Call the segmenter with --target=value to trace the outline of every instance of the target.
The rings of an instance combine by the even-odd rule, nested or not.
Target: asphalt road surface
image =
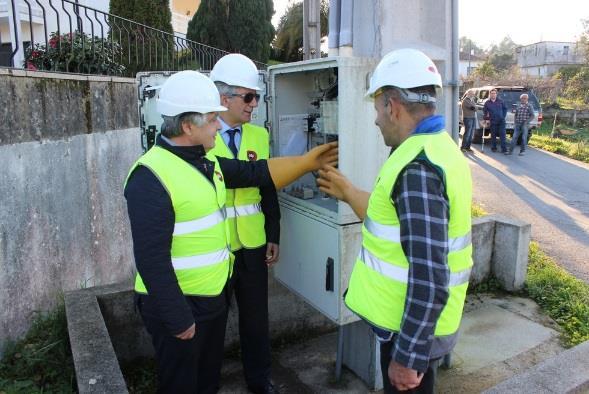
[[[473,152],[466,154],[470,161],[473,180],[473,200],[483,206],[486,211],[516,218],[531,224],[531,238],[539,243],[541,249],[554,259],[557,263],[579,279],[589,283],[589,165],[558,155],[532,148],[528,148],[525,156],[518,156],[519,146],[512,155],[507,156],[499,152],[492,152],[486,140],[483,153],[480,144],[473,145]]]

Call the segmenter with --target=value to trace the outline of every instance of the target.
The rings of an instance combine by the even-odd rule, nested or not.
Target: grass
[[[72,393],[76,391],[74,368],[68,336],[64,304],[63,303],[54,311],[47,314],[38,314],[24,339],[8,345],[0,362],[0,392],[9,394],[16,393]]]
[[[529,261],[526,288],[529,295],[535,302],[539,304],[546,313],[560,325],[563,330],[564,341],[566,346],[573,346],[583,342],[589,340],[589,285],[575,278],[559,266],[541,251],[537,243],[531,242],[529,252]]]
[[[483,216],[487,214],[485,210],[479,204],[475,203],[473,203],[471,207],[471,215],[474,219],[474,217],[479,217]]]
[[[589,128],[577,128],[578,133],[570,136],[564,135],[557,137],[551,137],[552,127],[552,123],[546,120],[540,129],[535,130],[530,140],[529,145],[587,163],[589,163]],[[565,125],[557,125],[556,129],[574,129]]]

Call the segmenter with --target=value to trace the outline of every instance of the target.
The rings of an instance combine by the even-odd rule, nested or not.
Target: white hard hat
[[[431,59],[421,51],[409,48],[406,48],[393,51],[384,56],[375,69],[370,80],[370,86],[365,96],[372,97],[381,88],[387,86],[392,86],[404,89],[409,89],[421,86],[432,85],[442,89],[442,80],[437,68]]]
[[[203,114],[214,112],[227,111],[226,107],[220,105],[220,100],[219,93],[214,83],[206,76],[196,71],[184,70],[176,73],[169,77],[162,86],[159,95],[157,102],[157,108],[161,115],[170,116],[174,116],[189,112],[194,112]]]
[[[256,90],[262,90],[257,86],[259,79],[258,71],[254,63],[247,57],[241,54],[227,54],[217,61],[210,73],[210,77],[213,82],[219,81],[231,86],[236,86]]]

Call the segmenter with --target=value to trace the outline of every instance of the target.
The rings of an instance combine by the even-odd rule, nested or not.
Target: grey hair
[[[182,124],[188,122],[197,126],[200,127],[206,124],[207,122],[206,114],[202,114],[194,112],[190,112],[184,113],[174,116],[166,116],[162,115],[163,121],[161,128],[161,134],[167,138],[171,138],[179,136],[183,134]]]
[[[404,94],[400,90],[398,87],[388,86],[383,89],[383,96],[387,106],[390,99],[396,99],[404,106],[411,116],[415,117],[424,113],[432,114],[436,109],[436,104],[432,102],[424,103],[419,103],[407,101]],[[434,86],[429,85],[412,88],[406,90],[416,93],[424,93],[432,97],[436,98],[436,90]]]
[[[237,86],[232,86],[220,81],[216,81],[214,82],[218,90],[220,95],[229,95],[236,94],[237,92]]]
[[[529,95],[525,93],[524,93],[520,95],[520,99],[524,97],[529,98]]]

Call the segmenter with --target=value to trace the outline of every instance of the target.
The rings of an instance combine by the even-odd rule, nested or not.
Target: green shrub
[[[117,62],[121,52],[120,46],[117,42],[76,32],[59,35],[53,31],[47,44],[38,44],[25,50],[25,58],[23,66],[30,70],[43,70],[95,74],[120,75],[126,68]]]

